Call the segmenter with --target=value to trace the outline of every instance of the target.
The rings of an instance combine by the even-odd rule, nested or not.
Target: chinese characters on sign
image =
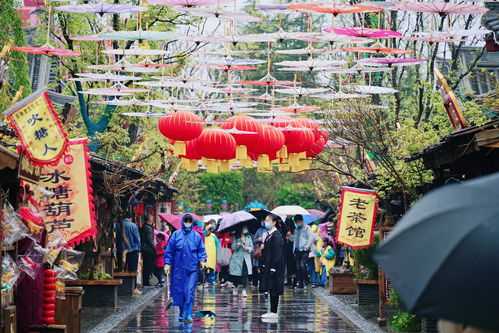
[[[362,248],[370,246],[372,242],[375,221],[377,212],[378,196],[374,191],[362,189],[343,187],[341,196],[340,213],[337,230],[337,242],[341,244],[354,248]]]
[[[16,104],[5,112],[8,119],[15,130],[28,157],[34,164],[52,164],[58,162],[64,153],[67,145],[67,140],[66,135],[62,127],[49,99],[48,94],[44,91],[38,91]]]
[[[96,232],[93,207],[93,199],[91,191],[88,167],[88,159],[85,140],[77,140],[75,141],[70,141],[67,154],[55,167],[49,166],[43,169],[40,179],[40,185],[54,194],[51,199],[43,203],[44,220],[46,224],[47,233],[49,237],[57,230],[62,234],[70,246],[77,244],[94,236]]]

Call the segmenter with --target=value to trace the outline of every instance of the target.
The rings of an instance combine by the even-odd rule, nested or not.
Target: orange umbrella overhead
[[[344,51],[360,53],[364,53],[385,54],[411,54],[415,52],[411,50],[400,49],[385,47],[385,46],[378,42],[368,47],[347,47],[343,48]]]

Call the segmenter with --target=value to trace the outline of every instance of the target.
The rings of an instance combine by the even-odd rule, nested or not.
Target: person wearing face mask
[[[281,220],[277,215],[271,214],[265,218],[265,226],[268,232],[264,242],[261,246],[263,250],[261,260],[263,273],[261,279],[260,290],[264,292],[269,292],[270,296],[270,311],[261,316],[262,320],[278,320],[278,310],[279,296],[283,294],[284,290],[285,262],[285,256],[284,247],[285,243],[282,235],[278,228],[281,224]]]
[[[293,254],[294,252],[297,268],[297,285],[294,287],[302,289],[305,287],[304,282],[307,275],[307,262],[309,255],[314,239],[312,230],[309,225],[305,224],[303,220],[303,216],[298,214],[294,216],[294,222],[296,225],[293,235],[294,244],[293,245]]]
[[[165,272],[168,276],[171,270],[170,289],[170,295],[173,299],[173,305],[179,307],[179,313],[178,320],[189,323],[193,323],[192,314],[192,309],[194,302],[194,292],[198,279],[199,269],[206,267],[206,253],[204,245],[200,235],[193,228],[193,217],[189,214],[185,214],[182,218],[182,228],[173,233],[170,238],[164,256]]]
[[[243,226],[242,230],[237,231],[232,243],[233,254],[232,254],[229,267],[229,273],[233,278],[234,284],[233,295],[237,297],[239,286],[242,285],[242,297],[247,297],[247,293],[246,289],[248,284],[248,275],[252,275],[252,268],[251,253],[253,249],[253,243],[247,227]]]
[[[207,259],[206,267],[207,265],[206,280],[207,283],[214,284],[216,280],[216,264],[217,250],[220,245],[220,243],[218,239],[213,233],[214,226],[215,222],[214,220],[210,220],[207,224],[204,231],[205,240],[205,244]]]

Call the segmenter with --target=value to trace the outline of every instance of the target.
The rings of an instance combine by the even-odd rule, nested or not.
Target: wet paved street
[[[268,303],[263,294],[250,291],[245,301],[240,297],[232,296],[231,289],[217,286],[210,286],[205,289],[204,306],[196,305],[193,313],[200,309],[213,311],[219,316],[215,319],[195,319],[194,323],[190,325],[179,324],[177,320],[178,308],[173,307],[165,311],[166,291],[148,304],[143,310],[128,318],[114,329],[112,333],[123,332],[270,332],[320,332],[353,333],[358,331],[338,316],[334,311],[322,298],[315,296],[312,290],[302,290],[294,291],[290,289],[286,289],[279,305],[279,311],[280,317],[277,323],[262,322],[260,316],[268,311]],[[201,299],[201,291],[197,290],[197,301]]]

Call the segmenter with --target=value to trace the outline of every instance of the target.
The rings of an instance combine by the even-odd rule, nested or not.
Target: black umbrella
[[[408,311],[425,316],[445,319],[486,329],[499,330],[499,173],[489,176],[457,184],[448,185],[431,192],[418,201],[403,217],[375,253],[375,258],[390,278],[406,304]]]
[[[250,214],[254,216],[257,220],[262,221],[270,214],[271,214],[271,212],[267,210],[263,209],[258,209],[260,210],[249,211]]]

